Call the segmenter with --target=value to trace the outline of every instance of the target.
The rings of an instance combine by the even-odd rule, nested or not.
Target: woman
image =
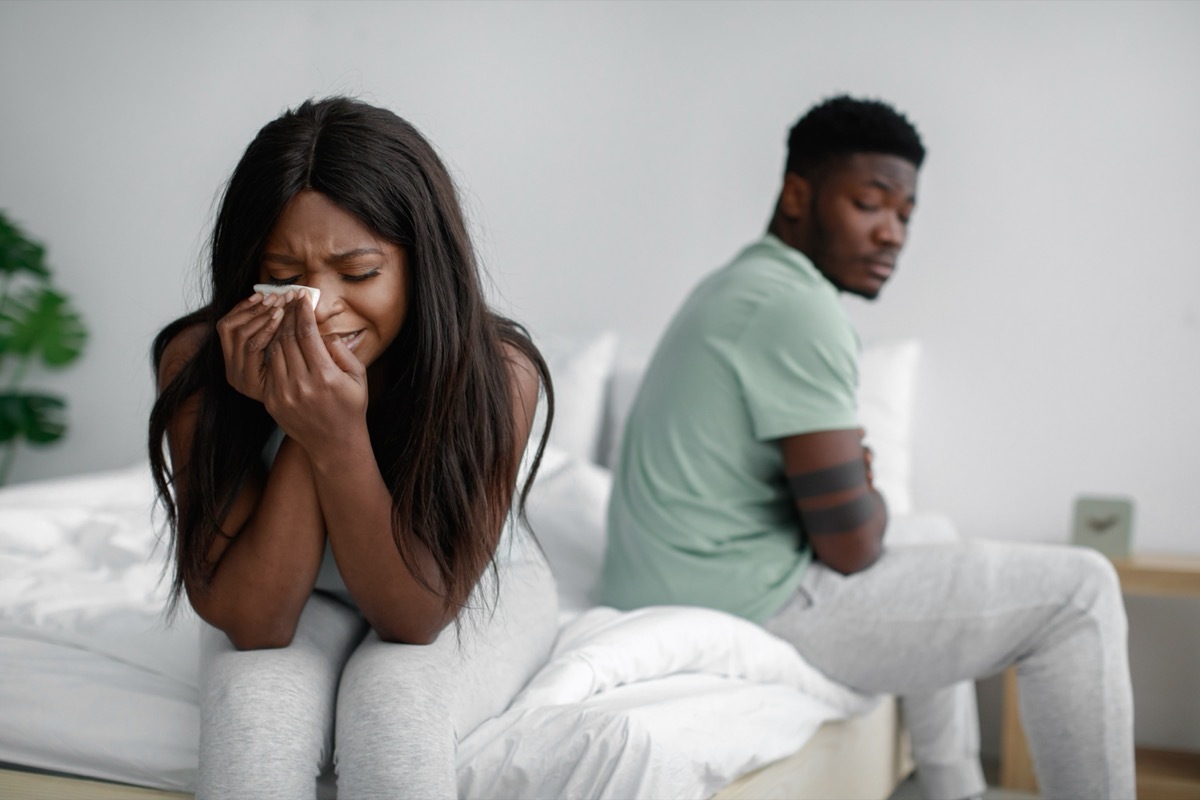
[[[305,103],[265,126],[247,149],[229,181],[211,240],[211,303],[164,328],[154,346],[159,395],[150,419],[150,451],[158,490],[170,522],[175,560],[174,599],[184,594],[207,625],[202,651],[199,797],[312,798],[321,770],[335,764],[340,797],[454,797],[456,739],[504,709],[549,652],[556,616],[553,582],[541,556],[507,522],[541,384],[553,405],[547,365],[521,328],[488,310],[454,185],[434,150],[412,126],[390,112],[343,97]],[[251,288],[260,283],[314,287],[321,293],[314,308],[304,291],[262,295]],[[519,497],[520,512],[545,444],[544,433]]]

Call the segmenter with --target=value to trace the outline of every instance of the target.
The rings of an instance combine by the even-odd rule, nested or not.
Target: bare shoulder
[[[530,419],[537,402],[540,385],[539,373],[531,358],[513,343],[504,341],[500,347],[508,368],[517,406],[525,409]]]
[[[504,341],[501,345],[502,352],[513,379],[524,383],[531,380],[536,383],[539,379],[537,370],[531,358],[512,342]]]
[[[163,350],[157,366],[158,382],[158,391],[162,391],[196,355],[205,339],[205,326],[198,322],[184,328],[171,339]]]

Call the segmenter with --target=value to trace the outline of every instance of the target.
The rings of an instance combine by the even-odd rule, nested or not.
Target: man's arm
[[[882,540],[887,521],[886,504],[872,485],[869,451],[862,447],[862,430],[832,430],[796,435],[781,439],[786,475],[805,533],[817,559],[842,574],[850,574],[866,569],[874,563],[882,551]]]

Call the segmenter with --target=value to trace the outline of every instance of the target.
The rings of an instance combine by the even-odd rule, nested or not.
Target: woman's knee
[[[453,665],[446,661],[458,654],[443,641],[427,646],[387,644],[371,633],[345,667],[338,695],[336,756],[339,787],[345,786],[353,797],[413,796],[448,797],[455,796],[455,739],[451,715],[456,691]],[[442,635],[454,637],[453,628]]]
[[[277,650],[237,651],[230,648],[208,658],[202,667],[200,761],[197,797],[205,799],[250,797],[283,798],[314,795],[317,776],[331,754],[333,727],[333,696],[325,665],[314,669],[312,654],[298,654],[286,648]]]
[[[201,666],[201,715],[205,725],[219,727],[225,736],[233,735],[258,741],[286,736],[294,739],[306,737],[320,744],[324,731],[332,725],[336,671],[322,653],[290,648],[240,651],[229,648],[213,655]]]
[[[449,719],[455,691],[453,660],[459,656],[452,643],[444,641],[445,637],[455,638],[452,628],[445,631],[437,642],[427,646],[386,643],[371,633],[347,663],[342,675],[338,692],[338,737],[355,730],[368,731],[392,727],[421,728],[411,720]]]

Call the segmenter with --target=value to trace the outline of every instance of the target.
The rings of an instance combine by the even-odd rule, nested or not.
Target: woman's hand
[[[311,454],[323,447],[334,446],[346,440],[348,426],[364,425],[368,398],[366,369],[340,338],[333,336],[323,339],[320,335],[311,304],[303,297],[295,303],[296,293],[283,295],[283,315],[276,332],[267,348],[263,401],[269,413],[287,434]]]
[[[283,309],[274,297],[265,301],[263,295],[257,293],[235,306],[228,314],[218,321],[216,327],[221,343],[224,359],[227,381],[235,390],[252,399],[262,402],[265,376],[265,352],[281,321]]]

